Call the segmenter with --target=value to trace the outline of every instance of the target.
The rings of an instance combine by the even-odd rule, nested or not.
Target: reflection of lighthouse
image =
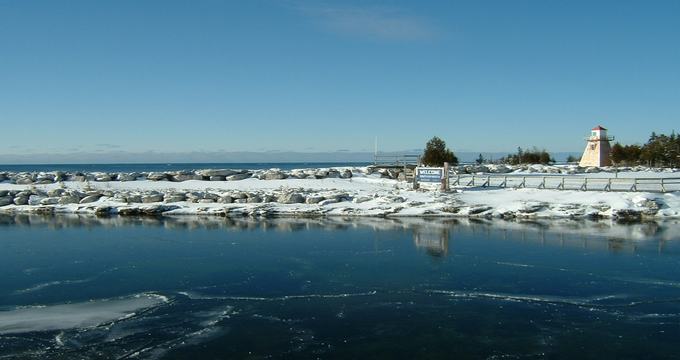
[[[579,166],[586,167],[595,166],[593,167],[610,166],[611,162],[610,156],[611,150],[610,142],[614,138],[607,138],[607,130],[601,126],[597,126],[591,130],[591,135],[587,140],[587,144],[581,159]]]

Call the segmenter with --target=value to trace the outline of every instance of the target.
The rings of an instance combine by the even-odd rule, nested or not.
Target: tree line
[[[647,142],[641,146],[636,144],[630,145],[623,145],[618,142],[613,145],[611,151],[611,159],[614,165],[625,166],[643,165],[654,167],[680,167],[680,137],[674,132],[669,135],[662,134],[658,135],[653,131]],[[458,164],[458,160],[454,153],[448,148],[443,140],[434,136],[427,144],[421,160],[423,164],[430,166],[442,166],[445,161],[453,165]],[[534,148],[527,150],[518,147],[517,152],[498,159],[496,163],[515,165],[524,164],[550,164],[556,162],[545,149]],[[489,162],[480,154],[476,162],[480,164]],[[570,156],[566,161],[571,162],[579,161],[576,157]]]
[[[535,147],[529,150],[525,150],[520,147],[519,146],[517,152],[514,154],[510,154],[498,160],[501,163],[513,165],[528,164],[548,164],[556,162],[545,149],[539,149]]]
[[[421,158],[421,162],[427,166],[443,166],[444,162],[448,162],[451,165],[458,165],[458,159],[452,151],[448,148],[443,140],[435,136],[427,142],[424,152]],[[517,153],[508,155],[494,162],[498,163],[502,163],[514,165],[523,164],[545,164],[554,163],[555,161],[545,149],[541,150],[535,147],[530,150],[524,150],[520,147],[518,147]],[[480,154],[476,161],[479,165],[488,161]]]
[[[647,142],[641,146],[636,144],[630,145],[623,145],[617,142],[612,146],[611,157],[612,162],[616,165],[624,165],[628,166],[639,165],[644,165],[654,167],[680,167],[680,137],[673,132],[669,135],[662,134],[658,135],[653,131]]]

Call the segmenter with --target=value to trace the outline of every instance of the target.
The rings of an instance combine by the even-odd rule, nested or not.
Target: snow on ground
[[[4,198],[5,204],[0,202],[0,213],[23,213],[27,212],[52,213],[84,213],[134,215],[176,215],[195,214],[269,216],[285,215],[300,216],[448,216],[516,218],[583,218],[606,217],[634,220],[645,218],[680,218],[680,193],[614,192],[531,189],[460,187],[450,192],[439,192],[436,185],[425,185],[419,190],[412,190],[410,183],[384,178],[377,174],[360,174],[348,179],[339,178],[263,180],[252,178],[236,181],[212,181],[190,180],[179,182],[149,180],[94,182],[66,181],[59,183],[22,185],[0,182],[0,200]],[[16,205],[16,200],[22,196],[32,204]],[[622,176],[633,176],[629,173],[618,173]]]

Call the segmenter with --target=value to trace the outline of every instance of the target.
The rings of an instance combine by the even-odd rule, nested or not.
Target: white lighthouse
[[[580,161],[579,166],[584,167],[597,167],[608,166],[612,165],[610,156],[611,150],[610,141],[614,139],[607,136],[607,129],[599,125],[592,129],[590,136],[587,140],[586,147]]]

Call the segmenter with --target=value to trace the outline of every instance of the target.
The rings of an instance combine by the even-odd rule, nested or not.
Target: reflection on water
[[[310,218],[277,218],[265,220],[246,218],[178,217],[148,218],[70,216],[0,216],[0,346],[0,358],[22,359],[235,358],[547,358],[674,358],[680,330],[680,221],[627,224],[568,220],[520,222],[456,219]]]
[[[573,247],[616,252],[634,252],[638,250],[641,242],[655,242],[659,253],[674,250],[668,247],[670,241],[680,239],[680,220],[651,221],[623,224],[608,220],[595,221],[589,220],[548,220],[514,221],[473,219],[429,218],[374,218],[354,217],[282,218],[260,219],[248,217],[232,218],[198,216],[156,217],[96,217],[89,215],[67,215],[53,216],[31,215],[0,215],[0,226],[11,226],[44,227],[52,230],[76,228],[157,227],[173,230],[207,230],[240,231],[247,230],[289,232],[314,230],[329,231],[340,231],[365,228],[374,231],[402,231],[412,233],[414,245],[435,257],[447,256],[450,244],[459,234],[472,234],[479,237],[517,241],[544,246]]]

